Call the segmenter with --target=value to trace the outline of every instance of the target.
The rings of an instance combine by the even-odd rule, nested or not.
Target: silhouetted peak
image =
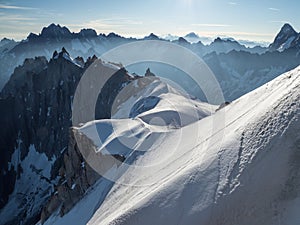
[[[280,33],[278,34],[282,33],[286,33],[284,34],[289,33],[291,35],[296,35],[297,33],[291,25],[287,23],[285,23],[281,29]]]
[[[109,38],[121,38],[121,36],[113,32],[110,33],[106,36]]]
[[[145,75],[146,76],[155,76],[155,74],[153,74],[150,70],[150,68],[147,68]]]
[[[185,38],[181,37],[179,37],[178,42],[182,44],[184,43],[188,43],[188,42]]]
[[[56,25],[52,23],[47,27],[45,27],[43,28],[40,36],[46,38],[67,38],[71,36],[71,34],[70,30],[66,27],[62,27],[58,24]]]
[[[55,50],[52,57],[53,59],[64,58],[69,60],[70,59],[70,55],[67,50],[63,47],[62,47],[61,51],[59,53]]]
[[[91,56],[93,57],[88,57],[86,62],[86,66],[87,64],[88,66],[92,64],[94,61],[98,59],[96,55]]]
[[[53,59],[58,57],[58,52],[55,50],[52,56]]]
[[[199,37],[196,33],[192,32],[191,32],[186,35],[184,36],[187,38],[199,38]]]
[[[291,47],[292,47],[292,43],[299,35],[290,24],[287,23],[283,25],[280,31],[275,38],[274,42],[270,45],[270,49],[273,50],[277,50],[282,51]]]
[[[0,42],[0,45],[4,45],[9,43],[16,42],[12,39],[9,39],[4,37]]]
[[[79,31],[79,36],[89,38],[97,37],[97,34],[95,30],[91,29],[81,29],[80,33]]]
[[[158,36],[153,33],[150,33],[149,35],[144,38],[144,39],[149,40],[157,40],[160,38]]]
[[[81,66],[82,67],[84,67],[85,63],[83,57],[77,56],[74,60],[74,62]]]
[[[219,37],[218,37],[212,42],[219,43],[223,42],[223,40]]]
[[[28,39],[30,40],[38,38],[38,35],[34,33],[30,33],[27,38]]]

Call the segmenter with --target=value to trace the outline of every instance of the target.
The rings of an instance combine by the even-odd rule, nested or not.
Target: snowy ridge
[[[165,83],[154,77],[142,78],[143,83],[138,80],[134,80],[131,85],[137,88],[138,92],[126,101],[121,104],[115,116],[122,119],[111,119],[92,121],[78,128],[74,128],[79,135],[83,135],[87,137],[91,140],[95,147],[96,154],[100,153],[103,155],[117,155],[125,157],[125,163],[130,165],[135,162],[136,157],[141,156],[146,152],[156,149],[163,141],[167,133],[171,133],[181,126],[186,126],[215,112],[217,106],[212,105],[189,99],[188,96],[184,96]],[[88,221],[104,199],[113,184],[110,181],[101,179],[94,187],[71,211],[61,218],[59,216],[59,212],[55,213],[47,220],[45,224],[66,224],[70,223],[83,224]],[[133,118],[129,118],[130,106],[147,96],[141,93],[146,93],[151,96],[156,96],[160,98],[159,103],[150,110],[142,112]],[[110,178],[114,178],[120,176],[125,170],[121,168],[117,170],[114,166],[104,173]],[[77,207],[83,207],[85,211],[82,215]],[[172,119],[168,124],[161,118]],[[96,193],[102,193],[98,197],[90,195],[99,195]],[[177,116],[173,114],[176,110]],[[145,82],[150,82],[146,86]],[[125,107],[125,110],[119,110]],[[185,117],[189,119],[181,118]]]
[[[141,150],[142,143],[146,149],[135,161],[126,160],[120,167],[111,169],[109,173],[119,178],[115,184],[108,181],[98,182],[90,192],[67,214],[61,218],[57,215],[52,216],[45,224],[96,224],[223,224],[227,225],[238,224],[295,225],[299,224],[298,210],[300,206],[299,152],[300,146],[299,134],[300,130],[299,118],[300,112],[300,66],[294,70],[284,74],[272,81],[235,101],[212,115],[177,129],[167,126],[148,124],[141,119],[143,114],[151,115],[152,110],[160,111],[156,107],[139,115],[133,119],[119,119],[92,121],[79,128],[80,132],[91,138],[101,151],[105,151],[104,146],[110,154],[123,154],[130,157],[132,151]],[[91,130],[93,124],[99,129],[102,143],[97,142],[97,138]],[[116,145],[116,140],[125,140],[121,137],[126,139],[125,145],[132,146],[127,149]],[[150,142],[146,143],[146,136],[150,137]],[[133,140],[140,140],[139,144]]]
[[[209,115],[216,110],[217,106],[215,106],[196,100],[191,99],[188,95],[177,90],[168,84],[155,77],[143,77],[142,79],[138,79],[133,81],[126,86],[119,95],[127,96],[130,95],[124,102],[112,105],[113,111],[112,118],[117,119],[130,118],[140,114],[139,118],[144,118],[156,113],[165,114],[165,111],[169,111],[177,112],[181,115],[185,114],[191,117],[191,122],[181,123],[181,127],[191,123],[203,118]],[[143,113],[142,107],[149,108],[146,113]],[[139,107],[137,103],[140,103]],[[149,104],[146,107],[145,104]],[[159,118],[159,115],[155,116]],[[136,108],[137,106],[140,108]]]
[[[287,224],[299,224],[299,218],[295,209],[299,208],[299,191],[300,184],[298,175],[300,168],[292,160],[300,160],[294,156],[299,154],[300,141],[298,136],[300,127],[299,121],[300,107],[299,103],[300,97],[300,67],[294,70],[282,75],[271,82],[244,96],[213,115],[165,136],[164,141],[159,147],[144,155],[136,164],[143,165],[156,163],[151,169],[138,170],[130,167],[113,188],[103,203],[88,224],[200,224],[274,224],[283,224],[279,221],[287,221]],[[202,132],[199,133],[196,142],[191,139],[191,132],[201,126]],[[179,136],[179,130],[184,137],[175,150],[172,144]],[[219,121],[221,125],[209,133],[213,121]],[[226,116],[225,124],[221,124],[223,112]],[[162,163],[156,161],[167,156],[167,160]],[[123,181],[132,185],[122,185]]]
[[[76,129],[93,141],[94,145],[98,147],[98,151],[104,150],[103,154],[119,154],[126,157],[134,151],[139,150],[152,149],[155,144],[158,140],[163,141],[160,136],[164,136],[164,133],[173,131],[174,129],[186,126],[210,115],[214,113],[218,106],[212,105],[195,100],[190,99],[186,96],[182,95],[167,84],[156,78],[146,78],[154,82],[152,82],[130,98],[118,107],[119,111],[113,115],[113,119],[93,121],[87,123],[83,126]],[[158,102],[141,101],[141,105],[148,103],[151,109],[140,112],[136,112],[131,108],[131,113],[134,112],[134,118],[130,119],[130,109],[134,104],[146,98],[145,96],[156,97]],[[136,80],[131,84],[135,86],[139,80]],[[94,131],[96,127],[97,132]],[[130,90],[130,85],[128,85]]]

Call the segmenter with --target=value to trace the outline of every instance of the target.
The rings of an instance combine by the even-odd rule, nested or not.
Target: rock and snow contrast
[[[45,224],[118,224],[236,224],[295,225],[300,223],[298,212],[300,205],[300,181],[299,177],[300,131],[300,66],[292,71],[288,72],[217,111],[213,110],[212,114],[175,129],[167,124],[152,124],[143,120],[143,115],[154,116],[151,112],[159,109],[154,108],[131,119],[119,119],[92,121],[76,130],[92,141],[96,152],[107,151],[102,154],[119,154],[125,157],[124,162],[117,167],[111,167],[104,176],[117,179],[113,185],[108,185],[104,179],[96,183],[88,193],[71,211],[61,218],[54,214]],[[101,143],[92,131],[93,125],[102,131]],[[139,152],[133,161],[129,159],[133,152]],[[129,149],[124,148],[118,140],[130,145]],[[182,106],[179,110],[187,110],[189,106]],[[144,143],[147,151],[139,149]],[[147,138],[151,138],[151,145],[147,142]],[[206,106],[204,111],[208,111]]]
[[[300,39],[300,33],[297,33],[294,29],[290,24],[284,24],[280,31],[276,37],[274,41],[270,46],[269,48],[272,50],[284,51],[284,50],[297,46],[299,47]]]
[[[30,34],[26,40],[18,42],[4,38],[0,43],[0,114],[0,155],[0,225],[21,224],[147,224],[242,224],[300,225],[298,214],[300,187],[299,101],[300,51],[299,35],[290,25],[285,24],[270,46],[249,48],[230,38],[217,38],[210,44],[202,44],[195,33],[165,41],[153,33],[141,39],[122,37],[114,33],[97,35],[94,30],[84,29],[77,33],[72,33],[65,27],[52,24],[37,34]],[[123,67],[121,62],[105,62],[97,58],[103,53],[120,45],[145,40],[155,40],[178,45],[201,57],[213,73],[223,93],[225,103],[218,105],[208,105],[206,97],[184,72],[174,67],[168,68],[152,62]],[[114,72],[98,95],[93,118],[72,124],[76,90],[85,72],[92,67],[100,79],[107,71]],[[97,79],[87,89],[87,98],[91,97],[91,90]],[[90,66],[99,60],[98,68]],[[87,114],[84,106],[81,114]]]
[[[22,64],[26,58],[32,58],[40,56],[45,56],[48,60],[52,57],[52,53],[65,47],[73,58],[80,56],[85,60],[89,57],[95,55],[99,57],[104,53],[120,45],[145,40],[156,40],[169,41],[189,49],[203,59],[211,68],[218,77],[227,77],[231,78],[227,83],[232,83],[231,90],[242,84],[239,80],[243,80],[249,74],[256,79],[268,74],[272,79],[277,76],[296,67],[299,61],[299,34],[288,24],[284,25],[274,41],[269,47],[265,47],[257,46],[247,47],[241,42],[237,41],[232,38],[217,38],[212,41],[199,40],[197,35],[193,32],[183,37],[176,37],[171,40],[160,38],[153,33],[143,38],[126,38],[114,33],[107,34],[97,34],[95,30],[89,29],[83,29],[77,33],[72,33],[68,28],[58,25],[52,24],[47,27],[44,27],[39,34],[30,33],[26,39],[20,42],[15,42],[8,39],[3,39],[0,44],[0,88],[1,90],[16,67]],[[231,101],[241,96],[241,95],[229,93],[225,100]],[[259,81],[256,87],[241,93],[242,95],[264,84]],[[159,76],[165,75],[163,71],[155,70],[155,74]],[[277,54],[279,50],[282,54]],[[219,79],[220,83],[224,79]],[[272,80],[268,78],[266,82]],[[225,92],[226,87],[222,87]],[[243,62],[247,62],[245,66]],[[281,62],[285,63],[283,66]]]

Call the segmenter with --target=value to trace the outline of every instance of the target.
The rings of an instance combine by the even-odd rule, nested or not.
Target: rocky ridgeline
[[[61,210],[62,215],[66,212],[99,177],[88,165],[83,167],[83,160],[76,148],[76,144],[69,131],[72,124],[72,103],[75,90],[80,79],[86,69],[97,57],[90,57],[85,61],[80,57],[72,60],[66,50],[62,49],[61,53],[54,53],[52,58],[48,61],[45,57],[37,57],[33,59],[26,59],[22,66],[17,67],[0,94],[0,109],[1,115],[0,122],[2,126],[0,133],[0,150],[1,154],[0,161],[0,215],[5,221],[0,220],[5,224],[17,224],[21,221],[25,224],[32,224],[40,220],[41,210],[51,196],[51,199],[43,211],[42,218],[46,218],[58,205],[62,205]],[[106,84],[98,98],[97,106],[108,110],[96,112],[96,118],[109,118],[110,114],[109,106],[113,101],[113,97],[129,82],[135,78],[128,75],[125,69],[119,69]],[[42,176],[40,171],[34,168],[35,162],[30,162],[29,168],[23,163],[29,154],[31,145],[38,154],[46,155],[49,160],[45,162],[52,169],[49,177]],[[16,201],[14,217],[5,219],[6,212],[12,210],[5,206],[15,197]],[[37,174],[38,178],[33,180],[22,175],[27,169]],[[41,180],[47,180],[46,186],[40,187]],[[13,161],[14,155],[18,155],[18,161]],[[34,200],[28,200],[30,194]],[[21,186],[26,183],[26,187]]]

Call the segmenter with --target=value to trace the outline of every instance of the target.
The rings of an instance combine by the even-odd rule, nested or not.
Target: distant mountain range
[[[49,60],[54,50],[59,50],[63,47],[66,48],[72,57],[80,56],[86,59],[90,56],[95,55],[99,57],[105,52],[119,45],[141,40],[164,40],[173,42],[188,48],[195,52],[198,55],[202,57],[212,52],[221,53],[227,53],[233,50],[240,51],[244,51],[261,54],[267,52],[270,48],[255,46],[251,44],[252,48],[246,47],[246,43],[235,41],[234,39],[226,38],[218,38],[210,41],[210,44],[202,44],[208,42],[207,38],[203,39],[196,34],[192,32],[183,37],[160,37],[154,34],[151,34],[141,39],[131,38],[126,38],[114,33],[104,34],[97,34],[95,30],[91,29],[83,29],[77,33],[73,33],[66,27],[62,27],[59,25],[52,24],[47,27],[43,28],[40,34],[36,34],[30,33],[26,39],[20,42],[16,42],[6,38],[1,40],[0,45],[0,89],[5,84],[16,66],[21,65],[26,58],[32,58],[36,56],[44,56]],[[271,49],[273,50],[277,45],[273,43]],[[274,42],[279,42],[276,38]],[[290,36],[289,32],[286,36]]]
[[[52,24],[42,30],[40,34],[29,34],[26,40],[17,43],[8,39],[3,39],[0,44],[1,51],[0,58],[1,79],[3,88],[0,94],[1,129],[0,134],[0,224],[35,224],[39,219],[46,220],[57,209],[64,216],[100,177],[86,164],[79,152],[77,144],[74,138],[76,131],[70,130],[74,92],[82,75],[97,58],[106,51],[122,44],[143,40],[155,40],[168,41],[154,34],[140,39],[122,37],[114,33],[98,35],[94,30],[84,29],[77,33],[71,33],[68,28]],[[214,73],[221,87],[226,101],[232,101],[273,79],[282,73],[294,68],[300,64],[300,47],[298,43],[299,35],[286,23],[269,47],[260,47],[248,48],[236,41],[231,39],[216,38],[211,44],[205,46],[202,42],[190,43],[187,38],[196,38],[196,34],[191,34],[186,37],[180,37],[171,42],[189,49],[202,58]],[[203,101],[207,101],[205,95],[187,75],[180,70],[153,63],[144,63],[130,68],[114,67],[114,75],[100,93],[97,104],[95,119],[111,119],[111,107],[116,97],[123,88],[130,84],[137,88],[133,108],[127,110],[127,117],[134,117],[156,106],[157,101],[163,99],[165,92],[169,92],[170,88],[161,84],[158,78],[154,74],[171,79],[187,90],[188,93]],[[215,111],[207,111],[202,108],[206,103],[201,104],[193,98],[194,104],[186,104],[187,98],[171,95],[170,99],[175,98],[177,102],[183,103],[183,111],[188,112],[194,107],[206,116]],[[144,98],[138,91],[144,86],[150,86],[163,90],[160,98]],[[112,64],[100,61],[101,68],[112,69]],[[138,78],[146,73],[146,82],[139,83]],[[146,121],[152,118],[147,113],[142,118]],[[112,184],[103,180],[108,191]],[[83,143],[90,144],[86,139],[82,139]],[[123,159],[121,154],[113,156]],[[248,103],[244,100],[241,108]],[[177,124],[169,123],[175,128]],[[157,114],[154,109],[152,116]],[[219,106],[211,106],[215,109]],[[267,112],[264,107],[263,113]],[[253,104],[248,107],[257,106]],[[293,77],[297,75],[296,71]]]
[[[202,42],[203,44],[207,45],[211,44],[214,40],[214,38],[210,37],[200,36],[194,32],[191,32],[182,37],[185,39],[189,42],[192,43]],[[258,42],[247,40],[237,40],[240,44],[251,48],[257,46],[265,47],[269,46],[270,43],[268,42],[263,42],[265,41]],[[168,35],[164,35],[160,37],[163,39],[173,41],[179,39],[180,36],[169,34]],[[234,41],[236,39],[227,37],[222,37],[223,40],[229,39]]]
[[[15,42],[9,39],[3,39],[0,43],[0,89],[6,83],[16,67],[22,64],[26,58],[33,58],[39,56],[44,56],[50,60],[54,51],[58,51],[64,47],[69,53],[72,58],[79,56],[85,59],[94,55],[99,57],[107,51],[120,45],[137,41],[148,40],[152,40],[169,41],[189,49],[202,58],[208,64],[210,68],[215,74],[224,92],[226,100],[231,101],[261,85],[280,74],[296,67],[299,63],[300,35],[289,24],[285,24],[275,38],[273,43],[266,47],[257,46],[250,48],[231,38],[217,38],[207,45],[203,44],[196,33],[192,32],[183,37],[174,37],[170,40],[158,36],[152,33],[142,39],[130,38],[126,38],[114,33],[104,34],[97,34],[95,30],[89,29],[83,29],[77,33],[73,33],[66,27],[62,27],[59,25],[51,24],[47,27],[43,28],[40,34],[36,34],[30,33],[26,39],[20,42]],[[205,101],[203,94],[200,90],[196,88],[187,81],[189,79],[181,79],[184,75],[181,71],[166,69],[164,66],[152,65],[152,70],[159,76],[163,76],[183,85],[190,93]],[[130,68],[130,72],[143,74],[149,65],[142,65]],[[245,86],[245,79],[254,84]],[[234,86],[236,89],[229,88]]]

